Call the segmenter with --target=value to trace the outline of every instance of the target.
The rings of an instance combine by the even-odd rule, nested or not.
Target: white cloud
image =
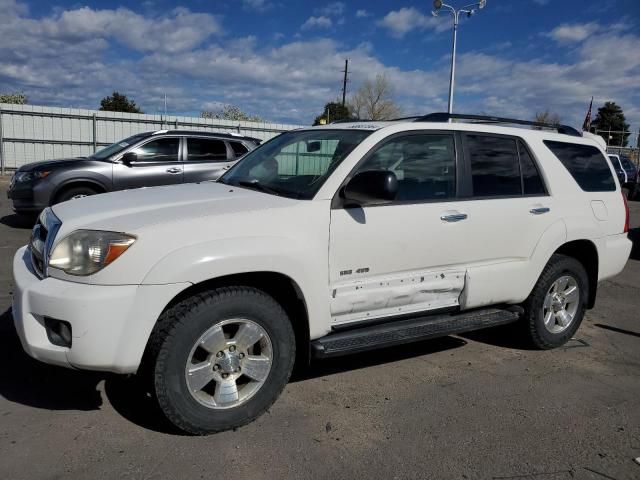
[[[304,23],[301,27],[301,30],[321,29],[330,28],[333,23],[329,17],[323,16],[315,17],[317,16],[310,16]]]
[[[273,4],[267,0],[242,0],[245,10],[250,10],[261,12],[267,11],[273,7]]]
[[[153,18],[143,16],[125,8],[119,8],[115,10],[96,10],[86,7],[63,11],[59,14],[39,20],[35,20],[23,17],[24,13],[19,10],[9,11],[9,15],[1,17],[0,24],[4,47],[14,43],[15,39],[25,37],[28,42],[39,39],[46,39],[54,44],[63,44],[67,47],[84,42],[90,43],[108,40],[113,40],[135,50],[144,51],[162,50],[172,52],[184,51],[196,47],[212,35],[222,33],[222,27],[217,18],[208,14],[194,13],[184,8],[177,8],[164,15]],[[15,42],[16,49],[23,50],[24,46],[19,42]]]
[[[364,9],[358,9],[356,12],[356,17],[359,18],[366,18],[372,15],[366,10]]]
[[[315,13],[319,14],[321,16],[339,16],[343,14],[346,7],[345,3],[337,1],[339,2],[333,2],[328,4],[323,7],[315,9]]]
[[[283,40],[275,46],[263,37],[232,38],[211,34],[205,40],[185,34],[178,50],[165,45],[166,35],[180,29],[180,15],[198,15],[186,10],[174,11],[160,17],[138,19],[135,13],[117,14],[118,10],[92,10],[82,14],[83,21],[66,13],[84,10],[75,8],[42,18],[32,18],[23,10],[0,16],[0,83],[4,90],[24,91],[33,104],[96,108],[101,98],[115,90],[127,93],[149,113],[157,113],[167,92],[170,111],[187,113],[230,102],[267,119],[307,124],[319,113],[324,103],[337,97],[341,86],[341,72],[346,57],[350,59],[350,93],[358,88],[363,81],[384,73],[393,85],[396,98],[408,115],[445,109],[449,69],[448,57],[424,62],[420,70],[395,67],[392,58],[383,62],[370,43],[348,46],[340,41],[323,38],[295,41]],[[595,96],[594,106],[611,99],[622,106],[635,132],[640,125],[640,56],[628,53],[640,51],[640,36],[633,31],[601,25],[593,34],[574,46],[570,55],[549,59],[542,56],[520,61],[496,47],[479,51],[460,50],[457,67],[455,110],[529,118],[538,110],[549,109],[559,114],[566,123],[581,126],[590,97]],[[128,25],[145,31],[148,37],[140,38],[115,28],[113,17],[126,21]],[[113,56],[113,42],[126,42],[138,55]],[[147,22],[166,23],[164,33],[148,26]]]
[[[557,27],[547,34],[549,36],[555,40],[562,43],[567,43],[580,42],[591,36],[598,31],[599,27],[597,23],[588,23],[586,24],[564,24]]]
[[[404,7],[399,10],[389,12],[382,20],[378,21],[378,25],[388,30],[391,35],[399,39],[409,32],[415,29],[420,29],[435,28],[438,23],[436,18],[425,15],[414,7]]]
[[[0,0],[0,12],[3,12],[3,15],[11,15],[20,14],[24,15],[28,13],[28,7],[26,4],[20,3],[15,0]]]

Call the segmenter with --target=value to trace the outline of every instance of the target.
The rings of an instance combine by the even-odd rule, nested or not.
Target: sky
[[[169,114],[198,115],[200,111],[220,109],[222,104],[233,104],[248,112],[279,123],[310,124],[322,111],[324,104],[341,96],[344,59],[349,59],[348,95],[378,74],[384,74],[393,88],[393,97],[406,115],[446,111],[451,47],[452,19],[450,15],[431,16],[431,0],[306,1],[298,0],[150,0],[144,1],[0,0],[0,92],[23,91],[31,104],[96,109],[101,98],[116,90],[129,96],[147,113],[162,113],[166,93]],[[605,101],[614,101],[622,107],[635,133],[640,127],[640,0],[488,0],[486,8],[470,18],[463,17],[459,28],[454,111],[531,119],[539,111],[548,110],[558,114],[564,123],[581,126],[592,95],[595,109]],[[448,0],[451,5],[462,6],[470,1]]]

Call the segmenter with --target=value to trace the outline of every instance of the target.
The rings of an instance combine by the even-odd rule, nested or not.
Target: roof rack
[[[414,122],[447,122],[454,119],[465,120],[473,120],[482,123],[494,123],[507,124],[524,125],[555,130],[559,133],[574,136],[582,137],[581,133],[571,126],[556,124],[556,125],[544,123],[499,117],[465,114],[458,114],[442,112],[437,112],[418,117]]]
[[[380,120],[361,119],[357,118],[341,119],[330,122],[330,124],[348,123],[352,123],[357,122],[357,123],[368,122],[386,122],[409,121],[416,121],[423,116],[417,115],[413,115],[415,116],[410,116],[390,119]]]

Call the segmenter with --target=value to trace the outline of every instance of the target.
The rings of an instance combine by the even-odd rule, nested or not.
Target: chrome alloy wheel
[[[73,196],[69,199],[71,200],[83,198],[88,196],[85,194],[78,194]]]
[[[185,378],[190,394],[201,404],[212,409],[225,409],[239,406],[249,400],[263,385],[271,370],[273,355],[272,343],[265,329],[255,322],[247,319],[230,319],[219,322],[207,330],[196,342],[190,352],[185,369]]]
[[[550,333],[557,334],[566,330],[572,323],[579,308],[580,298],[580,291],[577,281],[571,276],[566,275],[557,279],[551,286],[546,295],[543,306],[543,319],[545,327]]]

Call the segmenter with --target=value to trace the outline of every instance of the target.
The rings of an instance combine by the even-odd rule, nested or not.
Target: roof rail
[[[419,118],[423,117],[419,115],[410,116],[397,118],[380,120],[362,119],[357,118],[341,119],[330,122],[330,124],[348,123],[359,122],[386,122],[409,121],[418,121]]]
[[[420,117],[415,120],[417,122],[447,122],[454,119],[465,120],[473,120],[482,123],[494,123],[507,124],[524,125],[555,130],[559,133],[574,136],[582,137],[581,133],[571,126],[556,124],[550,124],[523,120],[489,116],[465,114],[458,114],[442,112],[438,112],[425,115]]]

